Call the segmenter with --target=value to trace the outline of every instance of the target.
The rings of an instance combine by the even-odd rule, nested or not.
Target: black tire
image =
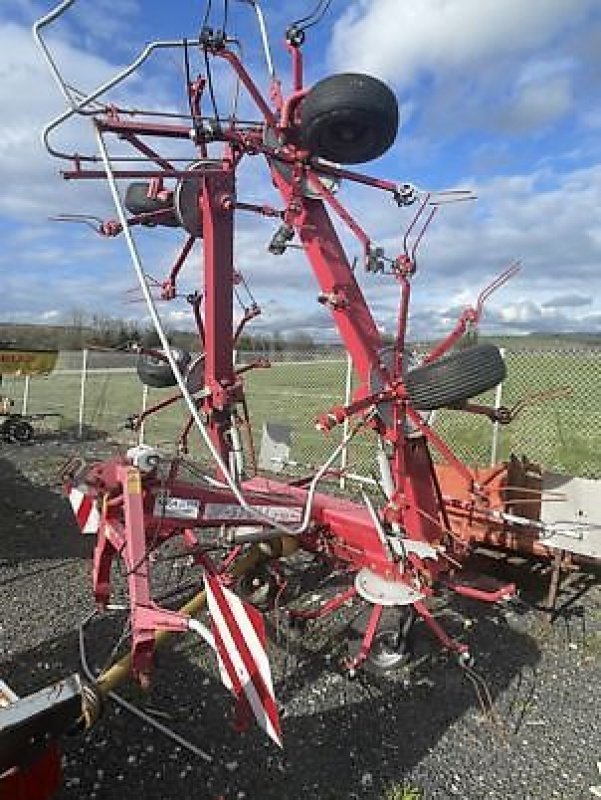
[[[266,565],[262,564],[240,577],[236,587],[236,592],[243,600],[252,604],[257,608],[263,611],[270,607],[277,592],[277,586],[273,575]]]
[[[10,431],[11,429],[11,417],[3,420],[0,426],[0,435],[4,441],[11,441]]]
[[[152,355],[146,354],[141,354],[138,359],[137,366],[137,373],[140,380],[143,384],[153,388],[167,388],[175,386],[177,382],[169,363]],[[176,348],[171,348],[178,367],[181,372],[185,372],[190,362],[191,358],[190,353]]]
[[[378,678],[392,673],[408,663],[411,657],[413,646],[413,626],[416,618],[416,614],[412,606],[396,606],[383,609],[370,651],[361,668]],[[349,630],[348,643],[349,656],[353,658],[359,653],[366,628],[373,606],[368,606],[353,622]]]
[[[397,133],[399,122],[398,104],[395,96],[389,87],[381,81],[371,76],[355,73],[342,73],[325,78],[313,86],[302,102],[300,112],[300,131],[302,144],[311,154],[331,161],[349,164],[362,163],[379,157],[392,145]]]
[[[291,164],[279,160],[275,158],[268,159],[270,166],[284,178],[289,184],[292,180],[293,176],[293,168]],[[339,181],[335,178],[316,171],[317,176],[326,189],[333,193],[338,192]],[[307,178],[303,178],[301,184],[302,192],[303,196],[312,199],[320,199],[322,196]],[[276,132],[271,128],[265,128],[263,140],[268,147],[275,149],[279,147],[280,141]]]
[[[434,362],[416,368],[408,372],[405,378],[405,383],[410,401],[415,409],[425,411],[452,406],[459,406],[470,399],[497,386],[506,377],[506,369],[504,361],[498,348],[491,344],[481,344],[458,350]]]
[[[177,184],[174,195],[174,199],[175,213],[180,225],[192,236],[196,238],[202,238],[203,234],[203,220],[199,210],[199,196],[201,189],[201,181],[195,178],[190,178],[184,177]],[[187,168],[191,171],[198,169],[202,169],[202,163],[194,163]]]
[[[148,196],[149,182],[133,182],[128,185],[125,198],[125,205],[128,211],[134,215],[147,214],[155,214],[157,215],[141,224],[152,226],[159,225],[170,227],[178,227],[180,223],[175,213],[172,199],[168,200],[153,198]],[[155,212],[163,212],[158,214]]]
[[[189,392],[193,394],[199,391],[204,387],[205,359],[204,354],[200,354],[192,358],[187,368],[185,376],[186,382],[186,386]]]
[[[4,438],[8,441],[23,444],[30,442],[33,438],[34,434],[34,430],[31,424],[25,420],[18,417],[11,417],[2,425],[2,433]]]

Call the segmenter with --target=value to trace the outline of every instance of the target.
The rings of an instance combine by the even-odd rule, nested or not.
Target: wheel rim
[[[378,671],[387,672],[392,670],[406,661],[407,655],[406,640],[402,638],[398,647],[398,633],[391,630],[387,630],[376,633],[368,658],[370,662]]]

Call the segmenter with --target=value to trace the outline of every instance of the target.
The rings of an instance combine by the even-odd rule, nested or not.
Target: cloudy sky
[[[310,82],[337,71],[364,71],[388,81],[399,98],[402,123],[396,143],[386,155],[365,167],[365,171],[427,189],[470,188],[479,200],[442,209],[423,244],[414,289],[411,323],[414,338],[436,335],[448,328],[459,311],[514,258],[522,260],[523,271],[490,300],[482,330],[491,333],[601,330],[601,0],[334,0],[320,25],[310,30],[305,48]],[[0,321],[62,323],[81,313],[143,319],[144,307],[131,301],[135,281],[123,240],[99,238],[86,226],[50,222],[47,217],[62,212],[115,216],[106,187],[102,182],[66,182],[57,177],[61,165],[48,157],[38,137],[43,124],[63,109],[63,101],[31,39],[30,24],[51,5],[39,0],[5,0],[0,19],[0,221],[2,282]],[[68,81],[87,92],[133,58],[145,42],[155,38],[194,37],[204,13],[204,4],[187,0],[79,0],[55,29],[50,41]],[[275,226],[247,215],[240,219],[235,257],[265,314],[256,331],[307,332],[316,338],[332,336],[328,311],[316,303],[316,284],[298,251],[278,259],[265,250]],[[159,110],[184,110],[181,56],[165,53],[122,87],[117,100]],[[344,185],[340,194],[376,242],[396,256],[408,218],[385,194]],[[315,0],[272,0],[264,5],[281,78],[288,83],[287,60],[279,44],[287,23],[312,9]],[[177,232],[145,231],[139,238],[148,274],[164,276],[181,238]],[[362,274],[360,278],[382,329],[393,330],[396,299],[390,279]],[[254,22],[247,6],[230,0],[229,27],[243,38],[246,58],[265,86]],[[254,158],[240,174],[239,197],[257,202],[276,203],[264,165]],[[95,149],[89,123],[67,127],[54,141],[82,153]],[[161,305],[166,320],[185,327],[188,313],[184,301]],[[232,82],[221,72],[216,78],[223,108]],[[213,0],[212,23],[221,26],[223,0]],[[194,265],[189,265],[181,291],[193,287]]]

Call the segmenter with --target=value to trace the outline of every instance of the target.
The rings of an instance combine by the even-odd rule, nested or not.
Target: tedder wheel
[[[353,164],[372,160],[383,154],[393,143],[397,133],[399,122],[398,104],[395,96],[389,87],[381,81],[371,76],[355,73],[342,73],[327,77],[314,85],[302,101],[300,113],[300,129],[302,144],[313,155],[335,162]]]
[[[148,197],[149,182],[133,182],[128,185],[125,198],[125,205],[128,211],[135,215],[164,212],[144,224],[150,225],[159,225],[171,227],[175,227],[179,226],[180,222],[175,213],[172,200],[167,200],[156,198]]]
[[[199,180],[193,177],[184,177],[177,184],[174,195],[174,199],[175,213],[180,225],[192,236],[196,238],[203,238],[203,222],[202,217],[199,212],[199,195],[201,191],[201,184]],[[202,161],[191,164],[187,169],[190,171],[202,169],[203,165]]]
[[[411,656],[413,626],[416,616],[413,606],[384,607],[373,641],[371,649],[362,667],[374,676],[383,676],[394,671],[408,662]],[[372,607],[368,606],[354,621],[349,631],[348,648],[350,657],[356,656],[359,652]]]
[[[149,354],[141,354],[138,359],[137,366],[137,374],[142,383],[150,387],[157,388],[168,388],[176,385],[177,381],[169,363]],[[191,358],[190,354],[186,351],[175,348],[171,348],[178,367],[181,372],[185,372],[190,362]]]
[[[410,370],[405,377],[405,383],[410,401],[415,409],[424,411],[459,405],[476,396],[497,386],[506,376],[505,363],[498,348],[491,344],[481,344],[458,350],[436,361]]]
[[[265,564],[260,564],[252,570],[241,576],[236,587],[237,592],[242,599],[252,604],[261,610],[265,610],[269,608],[277,591],[277,586],[274,577]]]

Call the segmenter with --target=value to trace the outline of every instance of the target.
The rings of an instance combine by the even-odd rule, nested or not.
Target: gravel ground
[[[601,591],[597,575],[578,573],[567,582],[560,599],[564,609],[551,628],[528,604],[501,610],[464,601],[440,608],[447,626],[470,643],[479,676],[483,676],[495,705],[484,713],[471,682],[454,662],[445,660],[427,633],[418,637],[414,666],[392,678],[347,680],[338,669],[345,619],[338,618],[304,632],[279,630],[280,645],[272,647],[276,693],[284,705],[284,752],[278,751],[256,727],[241,736],[231,729],[231,701],[216,677],[212,661],[198,641],[182,639],[159,653],[154,687],[145,696],[130,686],[123,693],[135,702],[160,713],[160,717],[207,752],[211,762],[195,757],[111,703],[92,731],[63,740],[65,781],[57,800],[119,800],[132,794],[151,800],[299,800],[309,795],[318,800],[398,800],[401,787],[418,789],[423,800],[458,797],[474,800],[515,798],[535,800],[592,798],[590,787],[601,784],[597,762],[601,760]],[[0,461],[0,674],[21,695],[79,668],[77,625],[92,609],[89,590],[89,558],[93,542],[80,536],[65,501],[52,485],[58,466],[74,452],[73,444],[47,441],[24,447],[3,444]],[[532,566],[502,564],[506,579],[518,578],[528,603],[539,601],[547,582]],[[120,628],[109,621],[93,621],[88,631],[91,658],[100,665]],[[97,442],[94,449],[106,452],[108,446]]]

